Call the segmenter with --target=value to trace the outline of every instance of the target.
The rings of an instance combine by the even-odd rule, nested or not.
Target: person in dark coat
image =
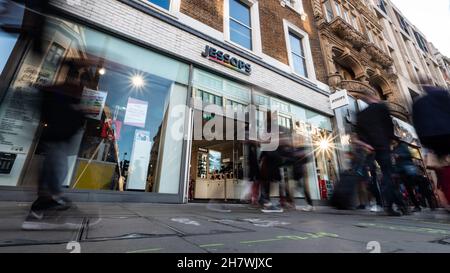
[[[450,94],[448,90],[432,86],[425,85],[424,88],[426,95],[418,99],[413,105],[413,123],[422,145],[430,149],[441,158],[450,154]]]
[[[384,200],[384,208],[387,214],[393,216],[402,216],[399,212],[393,210],[393,204],[395,203],[404,215],[408,213],[407,209],[401,197],[399,192],[394,186],[392,179],[392,171],[393,169],[391,157],[391,142],[395,137],[393,124],[388,107],[384,104],[380,102],[379,98],[373,94],[371,94],[366,96],[365,100],[369,105],[367,108],[359,112],[357,116],[357,120],[356,133],[359,140],[371,146],[375,153],[375,159],[379,165],[383,176],[382,181],[381,189]]]
[[[445,194],[447,201],[450,201],[450,162],[448,158],[450,155],[450,91],[446,89],[428,85],[422,85],[426,95],[415,101],[413,105],[413,123],[419,138],[423,146],[431,150],[438,157],[441,166],[436,169],[439,187]]]

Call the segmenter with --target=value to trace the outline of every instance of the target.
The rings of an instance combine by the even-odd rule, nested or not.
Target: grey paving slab
[[[89,228],[86,233],[87,234],[85,238],[88,240],[93,240],[105,238],[134,238],[158,236],[165,236],[176,235],[176,232],[155,221],[150,220],[142,217],[136,217],[118,216],[116,217],[112,217],[102,218],[100,223],[92,228]]]
[[[73,240],[77,238],[78,231],[56,231],[58,230],[50,231],[25,231],[20,228],[24,220],[24,217],[14,217],[12,218],[2,218],[2,221],[0,221],[0,247],[10,245],[15,245],[41,244],[63,242],[67,242]],[[70,218],[66,219],[74,223],[81,224],[83,220],[82,218]]]
[[[313,233],[277,231],[270,230],[266,232],[259,232],[236,234],[225,234],[220,236],[214,235],[206,237],[202,236],[192,236],[185,239],[210,252],[216,253],[281,253],[292,252],[296,253],[309,252],[362,252],[366,251],[364,243],[342,240],[335,234],[321,232]]]
[[[172,236],[174,237],[155,238],[151,238],[128,240],[113,240],[102,242],[81,242],[82,253],[108,252],[111,253],[203,253],[207,251],[187,241],[183,238]]]
[[[245,231],[239,228],[210,221],[208,217],[202,216],[193,216],[185,215],[177,214],[179,215],[161,216],[154,217],[152,218],[163,224],[169,226],[185,235],[204,234],[204,235],[213,234],[218,234],[236,232],[241,232]]]

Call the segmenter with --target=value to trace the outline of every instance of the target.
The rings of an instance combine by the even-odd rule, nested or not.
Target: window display
[[[85,115],[81,130],[71,138],[66,150],[69,169],[64,185],[73,189],[106,190],[135,190],[162,193],[178,194],[180,182],[185,178],[181,173],[183,140],[177,140],[167,129],[177,120],[171,115],[171,111],[176,105],[186,105],[189,67],[185,64],[124,41],[71,22],[52,18],[46,29],[45,55],[41,57],[32,55],[31,51],[25,54],[23,61],[12,81],[4,99],[0,103],[0,144],[1,162],[0,185],[19,186],[34,186],[38,179],[45,156],[42,140],[48,130],[41,116],[41,87],[65,81],[70,72],[75,81],[84,87],[80,100],[80,105]],[[74,61],[78,65],[76,70],[69,72],[63,64]],[[62,118],[67,113],[61,112]]]

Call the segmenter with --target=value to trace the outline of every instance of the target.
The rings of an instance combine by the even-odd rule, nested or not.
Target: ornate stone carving
[[[328,79],[328,83],[330,87],[334,90],[335,90],[340,86],[342,79],[342,75],[337,72],[334,74],[329,75]]]
[[[377,91],[374,89],[368,84],[360,81],[346,80],[342,80],[340,84],[341,89],[346,89],[349,93],[355,95],[359,97],[368,94],[376,95]]]
[[[376,62],[380,64],[385,68],[388,68],[393,65],[393,61],[392,58],[372,43],[365,45],[365,49],[367,52],[371,57],[372,61]]]
[[[342,18],[338,17],[336,17],[329,25],[330,29],[339,37],[351,43],[355,48],[359,49],[366,45],[367,43],[366,39],[356,30],[350,25],[343,20]]]
[[[390,110],[392,114],[393,115],[399,118],[404,120],[408,120],[408,118],[409,114],[407,108],[402,105],[396,102],[390,101],[386,102],[386,103]]]

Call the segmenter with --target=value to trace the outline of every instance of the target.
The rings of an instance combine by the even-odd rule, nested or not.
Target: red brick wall
[[[219,31],[223,31],[223,0],[182,0],[181,3],[180,11],[185,14],[213,28]]]
[[[286,48],[285,35],[283,27],[283,19],[287,19],[291,23],[295,25],[304,31],[309,34],[310,43],[316,75],[319,80],[325,82],[327,81],[327,75],[325,70],[325,66],[319,40],[318,31],[314,23],[312,4],[312,0],[303,0],[303,5],[305,13],[308,15],[306,20],[302,22],[300,15],[293,10],[287,7],[282,7],[279,0],[266,0],[262,1],[259,1],[260,11],[260,17],[262,45],[263,53],[264,53],[278,60],[283,63],[288,64],[288,53]]]

